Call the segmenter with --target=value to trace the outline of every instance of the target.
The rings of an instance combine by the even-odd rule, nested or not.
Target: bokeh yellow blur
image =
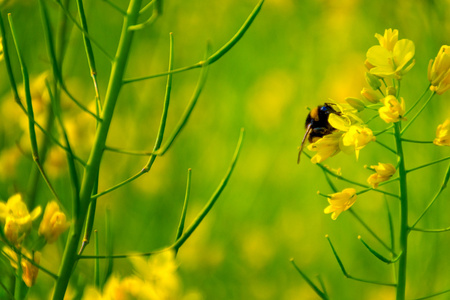
[[[329,203],[316,192],[332,193],[321,171],[304,156],[300,164],[296,164],[298,147],[304,134],[304,122],[309,109],[330,100],[342,101],[347,97],[361,98],[360,91],[367,86],[364,78],[366,51],[378,42],[374,35],[390,28],[399,29],[399,38],[411,39],[416,45],[415,66],[402,81],[401,92],[408,108],[428,86],[427,67],[442,45],[450,44],[450,1],[288,0],[266,0],[261,11],[248,31],[232,50],[210,67],[206,85],[187,125],[168,152],[157,159],[150,172],[129,184],[98,199],[97,215],[94,226],[99,232],[100,253],[105,253],[105,211],[110,210],[115,253],[146,252],[172,244],[183,204],[188,168],[192,169],[191,194],[186,223],[190,224],[222,180],[230,163],[242,127],[246,132],[240,157],[228,185],[212,210],[179,252],[177,258],[185,299],[317,299],[316,295],[291,265],[290,258],[316,282],[319,273],[332,299],[395,299],[395,289],[348,280],[344,277],[324,236],[328,233],[350,275],[371,279],[394,278],[392,267],[375,259],[357,238],[358,234],[383,254],[384,249],[350,214],[343,212],[336,221],[322,212]],[[170,31],[174,38],[174,68],[188,66],[203,59],[207,41],[217,50],[235,34],[256,4],[257,0],[192,1],[164,1],[163,14],[150,26],[136,32],[126,74],[128,78],[161,73],[167,69]],[[34,169],[27,144],[26,117],[13,101],[4,63],[0,63],[0,200],[6,201],[15,192],[26,193],[36,180],[36,203],[43,207],[53,197]],[[166,78],[161,77],[125,85],[121,92],[106,145],[131,150],[152,151],[161,115]],[[407,294],[411,299],[450,288],[449,233],[433,234],[411,233]],[[2,16],[12,12],[37,94],[43,77],[50,69],[36,1],[12,1],[3,1]],[[94,111],[94,91],[79,30],[68,20],[70,30],[63,67],[64,80],[75,96]],[[90,33],[112,56],[117,44],[123,17],[104,1],[84,1]],[[364,183],[371,173],[363,166],[395,162],[393,155],[374,143],[362,150],[357,162],[354,155],[341,154],[326,161],[331,168],[342,168],[342,175]],[[141,171],[148,158],[105,151],[101,167],[99,192]],[[417,218],[441,183],[446,167],[445,162],[410,175],[411,219]],[[87,160],[96,122],[63,96],[68,133],[77,155]],[[420,118],[409,130],[407,138],[433,141],[437,126],[450,116],[450,92],[433,99]],[[389,241],[389,226],[384,196],[366,192],[352,207],[384,240]],[[193,92],[199,73],[198,69],[174,75],[166,138],[174,128]],[[71,195],[64,154],[54,143],[49,141],[45,166],[56,189],[68,208]],[[407,168],[448,156],[449,148],[427,144],[406,144]],[[434,228],[449,227],[449,192],[445,191],[422,222],[422,227]],[[101,98],[105,97],[111,63],[94,45]],[[64,244],[61,240],[42,253],[41,263],[56,273]],[[82,260],[77,267],[78,276],[70,286],[90,285],[93,280],[93,261]],[[41,273],[29,296],[38,299],[48,295],[53,280]],[[45,107],[49,97],[45,93],[35,96],[37,115],[45,123],[48,117]],[[124,276],[132,269],[128,260],[114,261],[114,271]],[[60,15],[58,7],[53,1],[47,1],[55,25]],[[17,57],[11,53],[16,80],[21,82]],[[396,200],[388,199],[395,222],[398,215]],[[127,0],[111,0],[125,10]],[[334,181],[340,190],[350,186],[343,182]],[[70,1],[70,13],[76,14],[76,5]],[[394,145],[389,137],[379,138],[384,143]],[[383,129],[383,121],[375,121],[373,125]],[[85,253],[94,254],[93,246],[89,246]],[[10,266],[4,262],[0,268],[2,272]],[[395,184],[385,189],[396,193]]]

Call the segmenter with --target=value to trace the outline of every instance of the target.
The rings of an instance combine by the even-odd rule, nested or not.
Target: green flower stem
[[[422,213],[418,218],[413,224],[410,229],[414,228],[417,224],[423,217],[428,211],[442,192],[447,186],[450,176],[450,164],[449,166],[444,177],[443,183],[442,183],[440,188],[433,198]]]
[[[22,278],[23,271],[21,266],[22,266],[21,262],[22,258],[22,254],[20,250],[20,248],[17,253],[16,251],[17,257],[17,266],[18,266],[16,270],[15,289],[14,294],[16,300],[21,300],[25,298],[26,291],[25,288],[24,282]]]
[[[44,29],[44,33],[45,39],[47,46],[48,55],[51,62],[54,79],[55,78],[61,86],[62,89],[66,94],[79,108],[92,116],[98,120],[100,120],[99,116],[92,112],[87,108],[70,93],[67,88],[63,80],[60,68],[59,68],[54,46],[53,38],[51,30],[50,22],[47,10],[43,0],[39,0],[40,11]]]
[[[143,156],[152,156],[154,152],[150,151],[145,151],[127,150],[118,148],[107,146],[105,146],[105,150],[108,151],[124,154],[130,155]]]
[[[417,105],[422,99],[429,90],[429,89],[431,85],[432,84],[428,85],[424,92],[422,94],[414,104],[409,108],[405,114],[406,117]]]
[[[428,99],[426,101],[420,109],[409,121],[406,125],[401,131],[400,136],[402,136],[409,127],[422,112],[426,107],[435,94],[435,92],[432,92]]]
[[[407,172],[406,172],[401,135],[402,130],[400,122],[394,123],[395,135],[395,141],[397,149],[399,178],[400,188],[400,233],[399,244],[401,255],[399,261],[396,300],[405,300],[406,284],[407,258],[409,228],[408,223],[408,209],[407,186]]]
[[[33,159],[43,178],[56,200],[61,203],[57,194],[49,180],[41,164],[39,156],[36,134],[35,129],[35,123],[30,86],[28,70],[24,61],[22,55],[17,38],[11,14],[8,14],[8,18],[11,29],[12,34],[22,73],[26,101],[27,105],[28,127],[30,137],[30,141]]]
[[[149,26],[154,23],[159,16],[158,10],[156,9],[154,9],[153,12],[149,18],[145,21],[144,22],[130,27],[129,30],[140,30],[148,26]]]
[[[301,271],[301,270],[295,263],[293,258],[290,260],[292,264],[297,271],[307,283],[315,292],[321,299],[328,299],[327,295],[314,284],[308,277],[305,273]]]
[[[122,82],[125,71],[133,36],[133,31],[128,31],[128,27],[136,24],[142,0],[131,0],[128,8],[127,15],[124,19],[122,30],[115,58],[112,67],[108,86],[105,99],[104,108],[102,112],[102,120],[97,129],[93,146],[86,166],[81,185],[80,196],[80,206],[79,215],[73,221],[70,229],[59,272],[59,277],[56,283],[52,300],[63,299],[72,272],[78,258],[77,250],[87,211],[96,179],[99,173],[100,164],[106,140],[117,100],[122,86]]]
[[[176,241],[182,236],[184,228],[187,210],[189,198],[190,196],[191,176],[192,170],[188,169],[187,181],[186,188],[185,197],[182,209],[182,211],[179,223],[176,234],[175,241]]]
[[[396,287],[396,283],[389,283],[373,280],[362,279],[357,277],[355,277],[349,274],[346,270],[334,247],[328,235],[326,235],[326,237],[332,249],[334,255],[345,277],[353,280],[367,283],[380,285]]]
[[[240,40],[252,23],[258,14],[265,0],[260,0],[258,4],[255,7],[252,12],[242,26],[232,38],[223,46],[217,51],[206,59],[195,64],[190,66],[180,68],[167,72],[148,76],[126,79],[122,82],[125,84],[145,80],[162,76],[165,76],[169,74],[173,74],[190,70],[203,67],[205,65],[212,64],[225,54]]]
[[[447,158],[443,158],[426,164],[410,169],[406,171],[407,173],[415,171],[425,167],[427,167],[441,162],[446,161],[450,159],[450,157],[445,157]]]

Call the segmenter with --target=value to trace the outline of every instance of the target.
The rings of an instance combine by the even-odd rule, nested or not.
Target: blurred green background
[[[311,278],[320,273],[332,299],[394,299],[394,289],[352,281],[343,276],[324,236],[329,234],[349,273],[357,277],[392,280],[393,269],[374,258],[356,238],[360,235],[384,255],[384,250],[350,214],[344,213],[335,221],[323,213],[328,201],[315,193],[331,193],[320,170],[304,157],[300,165],[296,164],[297,150],[304,133],[304,121],[310,108],[332,99],[341,101],[347,97],[357,97],[364,86],[364,62],[367,49],[378,43],[374,36],[388,28],[399,29],[399,38],[411,39],[416,45],[416,65],[403,79],[401,92],[408,106],[420,96],[427,86],[427,65],[442,45],[450,43],[450,1],[386,1],[266,0],[260,13],[241,41],[225,56],[210,67],[206,86],[186,127],[168,153],[157,160],[149,173],[130,184],[99,199],[95,227],[98,231],[101,246],[105,236],[105,209],[111,209],[115,253],[140,252],[160,248],[173,242],[184,197],[187,169],[192,168],[191,196],[187,219],[188,225],[212,194],[226,172],[238,139],[240,128],[245,128],[246,134],[239,161],[228,185],[212,211],[180,251],[177,259],[185,293],[191,299],[314,299],[318,298],[288,261],[291,257]],[[162,72],[167,68],[169,32],[174,36],[174,68],[195,64],[203,58],[207,40],[217,50],[234,35],[256,4],[256,0],[193,1],[165,1],[163,15],[151,26],[136,33],[126,77],[143,76]],[[122,90],[108,139],[108,145],[127,149],[151,151],[155,139],[161,113],[166,79],[162,77],[127,85]],[[21,155],[11,154],[24,139],[20,125],[26,119],[13,103],[3,61],[0,70],[1,113],[0,132],[0,198],[5,200],[15,192],[26,192],[30,184],[31,161]],[[438,234],[411,233],[410,238],[408,296],[414,298],[450,288],[450,232]],[[36,1],[10,1],[2,10],[2,16],[12,13],[32,77],[36,78],[43,72],[50,70]],[[71,91],[87,105],[95,98],[79,31],[72,27],[63,68],[64,77]],[[118,41],[122,17],[103,1],[85,1],[90,33],[112,56]],[[385,162],[396,163],[392,154],[373,143],[362,150],[359,161],[343,153],[325,162],[332,168],[342,167],[343,175],[364,183],[371,173],[362,166]],[[410,175],[411,222],[416,219],[439,186],[447,166],[443,163]],[[99,190],[103,190],[135,174],[145,165],[147,158],[106,152],[103,160]],[[435,98],[409,131],[406,137],[432,141],[437,126],[449,116],[450,92]],[[353,208],[385,241],[389,240],[385,199],[377,193],[367,193],[358,198]],[[194,90],[199,70],[174,75],[167,131],[171,132]],[[71,134],[80,155],[86,159],[94,128],[92,120],[73,109],[66,116],[80,128]],[[413,167],[448,155],[448,148],[425,144],[408,144],[405,151],[407,167]],[[421,223],[421,227],[436,228],[448,227],[449,194],[446,190]],[[55,150],[53,163],[47,163],[58,193],[70,199],[64,160],[57,162],[61,154]],[[105,93],[111,64],[94,46],[101,96]],[[56,272],[63,246],[63,242],[44,251],[42,263]],[[79,275],[71,284],[92,284],[92,262],[84,261],[78,265]],[[32,294],[45,296],[52,280],[41,273]],[[52,197],[41,181],[37,193],[37,203],[43,205]],[[114,267],[117,272],[125,275],[130,266],[126,260],[117,260]],[[47,1],[57,29],[59,10],[55,2]],[[398,212],[396,200],[388,199],[396,223]],[[16,78],[21,81],[16,57],[12,54]],[[384,122],[371,123],[372,130],[384,129]],[[388,136],[379,139],[393,146],[393,140]],[[115,1],[124,10],[128,1]],[[351,187],[344,183],[335,182],[340,189]],[[71,13],[76,14],[75,2],[71,1]],[[394,184],[385,189],[397,192]],[[90,246],[86,253],[94,253]]]

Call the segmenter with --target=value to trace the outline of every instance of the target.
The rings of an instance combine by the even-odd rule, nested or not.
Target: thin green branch
[[[223,46],[217,51],[206,59],[195,64],[190,66],[180,68],[167,72],[153,75],[134,78],[124,79],[123,83],[125,84],[140,81],[167,75],[169,74],[173,74],[190,70],[203,67],[207,65],[211,64],[215,62],[230,50],[242,37],[248,29],[258,14],[264,1],[265,0],[261,0],[255,7],[252,12],[242,26],[232,38]]]
[[[66,7],[59,1],[61,0],[54,0],[63,10],[64,12],[79,30],[96,46],[98,50],[104,54],[110,62],[114,61],[114,57],[109,54],[101,45],[101,44],[91,37],[88,32],[86,32],[83,28],[77,21],[70,13]]]
[[[420,169],[426,167],[442,162],[446,161],[450,159],[450,157],[446,157],[441,159],[422,165],[405,171],[407,172],[407,173],[415,171]]]
[[[406,117],[418,104],[429,90],[429,89],[431,85],[432,84],[428,85],[424,92],[421,95],[416,101],[407,111],[405,114]]]
[[[390,248],[395,251],[395,240],[394,227],[393,220],[389,204],[386,198],[385,199],[386,207],[388,215],[389,230],[390,232],[391,246]]]
[[[128,30],[135,31],[140,30],[144,28],[153,24],[157,19],[160,16],[157,9],[154,9],[152,14],[147,20],[142,23],[135,25],[129,27]]]
[[[29,78],[28,70],[24,61],[22,55],[17,38],[11,14],[8,14],[8,18],[16,50],[21,68],[23,80],[25,96],[26,100],[27,107],[28,123],[28,128],[30,137],[30,141],[33,159],[43,178],[51,192],[57,201],[61,204],[60,198],[58,196],[47,176],[40,162],[36,134],[34,126],[35,122],[32,101]]]
[[[393,149],[381,142],[377,140],[375,140],[375,142],[391,152],[392,153],[397,154],[397,152]]]
[[[244,130],[242,127],[236,149],[232,159],[231,164],[225,176],[221,182],[218,187],[202,210],[191,224],[176,242],[172,246],[168,247],[175,250],[178,250],[197,228],[209,212],[216,202],[219,197],[226,186],[230,178],[236,164],[241,148],[242,143],[244,136]]]
[[[59,104],[54,97],[52,92],[48,81],[46,81],[46,84],[50,99],[53,106],[53,110],[60,128],[62,132],[63,137],[66,144],[67,151],[66,152],[66,158],[68,165],[70,181],[71,181],[72,195],[72,218],[76,218],[78,214],[79,204],[79,190],[80,188],[78,175],[76,170],[75,161],[75,157],[71,148],[70,144],[64,124],[62,119],[62,115]]]
[[[413,227],[415,228],[410,228],[411,231],[425,232],[428,233],[438,233],[450,231],[450,227],[438,229],[429,229],[419,228]]]
[[[94,270],[94,284],[97,289],[101,290],[100,287],[100,261],[99,259],[95,259]],[[99,255],[98,233],[98,231],[96,230],[94,230],[94,242],[95,248],[94,246],[95,255]]]
[[[396,287],[397,285],[398,284],[378,281],[372,280],[363,279],[350,275],[346,270],[333,245],[328,235],[326,235],[326,237],[331,247],[333,253],[345,277],[353,280],[372,284],[388,286]]]
[[[422,300],[427,299],[438,296],[443,294],[448,293],[450,292],[450,289],[446,289],[448,290],[444,290],[444,291],[433,294],[423,297],[414,299],[415,300]]]
[[[401,131],[400,134],[400,136],[402,136],[408,128],[412,125],[415,120],[422,112],[426,107],[435,94],[434,90],[429,97],[420,109],[411,119]]]
[[[6,293],[6,294],[10,300],[15,300],[14,296],[4,284],[0,281],[0,285],[2,288]]]
[[[126,11],[125,11],[122,9],[117,5],[111,1],[109,0],[102,0],[107,3],[113,8],[121,14],[121,15],[126,16]]]
[[[190,196],[191,176],[192,170],[188,169],[187,181],[186,188],[185,196],[183,205],[180,219],[176,234],[175,241],[176,241],[182,236],[184,228],[187,210],[189,198]]]
[[[417,224],[423,217],[428,211],[435,202],[442,192],[447,186],[447,184],[450,178],[450,164],[449,164],[442,183],[441,186],[430,202],[422,213],[418,218],[413,224],[410,228],[410,229],[414,228]]]
[[[139,12],[139,14],[143,14],[146,11],[153,6],[156,0],[150,0],[152,1],[148,1],[150,2],[144,6]]]
[[[393,248],[389,247],[376,233],[372,230],[352,208],[351,208],[347,211],[349,211],[351,215],[353,215],[358,222],[377,240],[383,247],[394,255],[396,255],[393,250]]]
[[[293,258],[290,259],[290,260],[293,266],[302,277],[307,283],[321,299],[328,299],[327,295],[314,284],[308,277],[305,273],[301,271],[301,270],[295,263]]]
[[[197,216],[191,224],[177,240],[171,245],[167,247],[161,249],[148,252],[133,254],[105,255],[85,255],[77,257],[80,259],[114,259],[127,258],[133,256],[148,256],[163,252],[171,249],[176,250],[180,248],[197,228],[212,208],[226,186],[230,178],[236,164],[240,151],[242,143],[244,136],[244,129],[241,130],[240,136],[236,148],[235,152],[228,170],[226,174],[213,194],[202,210]]]
[[[408,139],[402,138],[402,141],[405,142],[414,143],[429,144],[433,144],[433,141],[423,141]]]
[[[23,109],[24,109],[24,107],[20,99],[17,88],[12,69],[11,64],[9,53],[9,47],[6,36],[6,32],[4,22],[0,12],[0,32],[2,37],[1,41],[3,49],[3,56],[5,63],[7,73],[11,88],[14,98],[15,102]]]
[[[58,62],[56,56],[54,48],[53,37],[51,30],[50,22],[48,14],[47,9],[43,1],[44,0],[39,0],[39,3],[44,32],[45,42],[46,40],[48,54],[52,67],[53,75],[60,85],[62,89],[71,100],[82,110],[89,114],[95,118],[100,121],[101,120],[99,116],[92,112],[87,108],[72,95],[68,90],[63,80],[61,71],[58,66]]]
[[[153,153],[159,149],[163,139],[166,125],[168,110],[170,102],[171,91],[172,87],[172,75],[168,75],[164,100],[162,113],[159,127],[153,150],[151,156],[148,161],[146,165],[136,174],[116,185],[100,193],[93,195],[92,198],[95,199],[119,188],[126,184],[135,180],[150,170],[156,158],[156,154]],[[174,35],[170,34],[169,39],[170,40],[169,47],[169,60],[168,67],[169,71],[173,68],[173,36]]]
[[[124,154],[130,155],[143,156],[152,156],[154,152],[150,151],[143,151],[127,150],[113,147],[107,146],[105,146],[105,150],[108,151]]]
[[[87,58],[90,71],[91,79],[92,77],[94,87],[96,103],[98,108],[101,108],[100,96],[98,87],[97,74],[94,55],[90,40],[85,33],[88,33],[88,27],[82,0],[77,0],[77,4],[81,25],[83,29],[82,34]]]
[[[377,258],[381,261],[385,263],[390,264],[396,262],[400,256],[398,254],[397,257],[393,259],[389,259],[385,257],[379,253],[367,244],[361,237],[362,236],[358,236],[358,238],[367,249]]]

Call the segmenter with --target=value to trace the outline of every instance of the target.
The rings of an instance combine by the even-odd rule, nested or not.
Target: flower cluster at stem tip
[[[340,152],[348,153],[355,153],[356,159],[360,157],[360,151],[376,138],[372,131],[364,121],[357,114],[367,108],[379,113],[372,118],[378,118],[390,125],[406,120],[406,102],[404,98],[399,96],[400,82],[415,64],[415,44],[409,39],[399,39],[398,29],[386,29],[384,35],[374,34],[379,44],[368,48],[364,64],[366,68],[365,79],[368,85],[361,90],[362,99],[349,97],[343,101],[331,103],[334,111],[328,114],[328,122],[334,130],[320,138],[314,139],[307,149],[316,152],[310,161],[315,164],[322,163],[327,159],[336,155]],[[450,89],[450,47],[443,44],[434,60],[430,60],[428,68],[428,79],[430,83],[429,89],[434,93],[440,95]],[[348,210],[356,201],[356,190],[352,188],[348,188],[328,196],[329,206],[325,208],[325,213],[332,213],[331,217],[334,221],[342,212]],[[378,163],[378,165],[372,165],[369,169],[376,171],[366,180],[373,189],[378,189],[379,184],[389,180],[396,172],[395,166],[389,163]],[[436,131],[436,137],[432,143],[439,146],[450,146],[450,118],[443,123],[439,125]],[[380,132],[382,133],[394,127],[391,126]]]
[[[22,279],[29,288],[35,283],[39,269],[36,265],[39,265],[41,256],[40,247],[35,246],[39,244],[32,240],[31,232],[33,228],[32,224],[41,214],[42,210],[39,205],[30,212],[24,202],[21,194],[15,194],[9,198],[7,202],[0,202],[0,222],[4,224],[3,233],[9,245],[3,247],[3,253],[9,260],[11,265],[14,269],[18,269],[19,261],[22,271]],[[60,211],[59,205],[54,201],[48,202],[42,219],[39,226],[38,234],[44,242],[49,244],[55,242],[62,233],[67,230],[71,223],[66,220],[66,215]],[[27,249],[28,245],[34,245],[31,251]],[[18,252],[22,256],[19,260]],[[33,260],[34,264],[29,261]]]

